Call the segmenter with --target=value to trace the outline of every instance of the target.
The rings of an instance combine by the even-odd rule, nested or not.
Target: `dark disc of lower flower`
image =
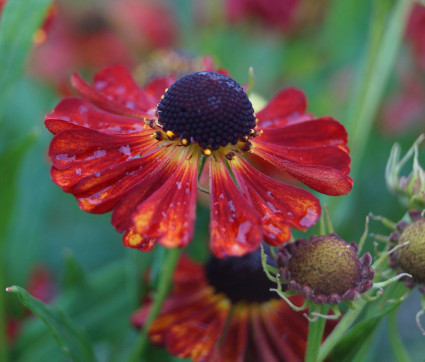
[[[288,265],[288,269],[290,273],[290,278],[302,286],[308,286],[312,289],[314,294],[321,294],[328,296],[332,293],[342,295],[351,289],[355,288],[361,280],[361,267],[357,252],[348,243],[341,239],[334,233],[329,235],[315,236],[310,238],[308,242],[302,243],[289,260]]]
[[[246,140],[256,125],[253,107],[242,87],[230,77],[216,72],[197,72],[184,76],[177,81],[167,90],[157,108],[158,116],[158,122],[162,127],[164,131],[172,131],[176,136],[189,142],[195,142],[205,149],[215,150],[228,144],[236,144],[238,140]]]
[[[425,219],[420,219],[407,226],[400,235],[399,243],[401,244],[409,241],[408,244],[398,249],[397,253],[400,265],[404,272],[411,274],[415,282],[421,283],[425,283]]]
[[[277,293],[270,292],[269,288],[276,288],[276,284],[269,280],[263,270],[261,262],[261,253],[260,250],[240,257],[231,257],[221,258],[211,257],[206,266],[206,277],[210,285],[214,288],[217,293],[224,293],[234,304],[240,301],[261,303],[278,298]]]

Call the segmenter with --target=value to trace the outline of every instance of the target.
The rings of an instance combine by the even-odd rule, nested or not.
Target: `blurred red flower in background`
[[[45,29],[44,36],[39,32],[35,39],[36,45],[28,63],[29,72],[34,76],[55,85],[64,95],[70,95],[71,91],[68,85],[69,76],[76,71],[97,69],[119,63],[130,67],[136,64],[140,56],[154,49],[171,47],[176,42],[178,31],[172,12],[162,4],[149,1],[122,0],[124,1],[108,1],[99,6],[88,5],[81,7],[71,6],[73,3],[57,2],[55,14],[51,17],[49,28]]]
[[[414,55],[414,59],[416,63],[421,69],[425,71],[425,7],[421,4],[415,4],[411,12],[406,32],[406,40],[410,43]]]
[[[423,116],[425,115],[425,105],[424,101],[425,97],[425,6],[417,3],[413,8],[410,15],[405,36],[406,41],[411,49],[407,57],[400,59],[397,73],[397,87],[395,92],[389,96],[382,109],[381,116],[381,127],[382,132],[393,135],[403,134],[415,129],[424,130]]]
[[[308,322],[301,312],[295,312],[285,301],[269,290],[275,286],[266,276],[262,269],[259,250],[257,251],[239,258],[233,257],[222,259],[212,258],[204,267],[185,256],[181,257],[174,275],[174,289],[163,305],[160,314],[154,321],[149,330],[150,339],[155,345],[165,346],[170,354],[183,358],[190,358],[195,361],[242,361],[246,360],[259,361],[302,361],[305,353],[308,329]],[[139,328],[144,325],[150,306],[148,302],[132,315],[132,324]],[[290,298],[294,304],[302,305],[303,301],[300,295]]]
[[[277,27],[283,29],[285,29],[289,27],[294,19],[294,13],[301,0],[226,0],[226,13],[228,18],[231,22],[249,18],[253,18],[260,19],[265,25]]]

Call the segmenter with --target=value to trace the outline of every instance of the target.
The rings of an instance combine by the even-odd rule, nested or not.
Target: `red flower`
[[[255,117],[251,104],[241,86],[228,76],[213,72],[192,73],[175,82],[172,77],[156,79],[143,88],[138,87],[125,68],[116,65],[95,75],[93,87],[76,74],[72,78],[73,85],[84,98],[68,98],[61,101],[45,121],[46,126],[55,136],[50,145],[49,154],[53,164],[51,174],[53,181],[65,191],[73,194],[84,211],[98,213],[112,212],[112,223],[119,232],[125,232],[123,239],[126,246],[149,252],[157,242],[167,247],[185,247],[193,237],[199,160],[206,161],[210,170],[211,234],[211,248],[216,256],[241,255],[256,250],[262,238],[271,245],[279,245],[291,238],[290,227],[304,231],[316,222],[320,214],[320,203],[310,192],[294,186],[283,184],[259,172],[249,163],[250,155],[254,154],[269,162],[289,176],[320,192],[331,195],[342,195],[351,191],[352,181],[348,176],[350,163],[347,145],[347,135],[343,126],[329,117],[316,118],[305,113],[306,103],[303,93],[294,89],[283,90]]]
[[[171,12],[166,7],[159,4],[147,1],[125,0],[121,1],[113,1],[99,7],[84,7],[78,10],[63,3],[59,3],[47,31],[38,32],[35,39],[40,43],[33,51],[29,64],[29,72],[37,77],[55,84],[63,94],[67,95],[71,93],[67,86],[69,75],[78,70],[97,69],[119,63],[128,66],[134,66],[137,54],[159,48],[170,47],[175,43],[177,36],[176,24]],[[151,20],[161,18],[160,22]],[[40,42],[38,38],[46,41]]]
[[[180,260],[174,275],[174,289],[164,304],[160,314],[150,327],[149,334],[151,341],[156,345],[165,346],[170,354],[183,358],[189,357],[196,361],[244,361],[248,356],[251,361],[302,361],[305,352],[308,328],[308,322],[301,312],[296,312],[274,293],[268,290],[276,286],[266,278],[261,266],[259,251],[240,257],[230,257],[222,259],[212,258],[204,268],[184,256]],[[132,315],[132,323],[139,328],[144,324],[150,306],[146,304]],[[292,302],[299,305],[303,304],[303,298],[299,296],[291,298]]]
[[[285,29],[289,27],[294,19],[296,9],[299,6],[300,0],[226,0],[226,10],[227,16],[230,21],[238,21],[245,18],[256,18],[262,20],[266,25],[270,26],[271,25],[283,29]]]

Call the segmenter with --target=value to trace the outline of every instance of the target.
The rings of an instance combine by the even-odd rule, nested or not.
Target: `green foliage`
[[[89,340],[78,326],[70,320],[68,316],[59,309],[47,305],[30,295],[23,288],[16,286],[7,288],[7,291],[17,294],[18,297],[22,304],[29,309],[41,319],[46,325],[63,351],[71,357],[74,361],[89,362],[95,360],[93,351],[90,344]]]
[[[4,108],[10,93],[20,76],[22,72],[26,56],[33,42],[33,35],[40,26],[46,14],[47,9],[52,0],[8,0],[3,10],[0,21],[0,118],[0,122],[2,117]]]

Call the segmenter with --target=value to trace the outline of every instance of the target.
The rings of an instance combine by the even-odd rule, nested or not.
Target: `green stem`
[[[148,342],[148,334],[150,326],[158,314],[165,298],[166,298],[172,279],[173,274],[181,251],[179,248],[168,249],[164,262],[163,267],[159,280],[158,288],[145,323],[128,361],[131,362],[135,362],[140,361]]]
[[[354,322],[365,306],[366,306],[367,302],[363,300],[359,300],[356,305],[356,309],[350,309],[338,323],[332,332],[326,339],[320,348],[316,361],[320,362],[324,360],[344,335]]]
[[[317,318],[313,313],[316,312],[325,315],[328,313],[329,306],[323,306],[315,305],[310,308],[310,319],[318,319],[314,321],[309,320],[309,328],[305,361],[306,362],[316,362],[322,340],[326,319],[321,317]]]
[[[397,319],[397,315],[398,309],[396,309],[390,313],[388,320],[388,329],[389,339],[391,346],[393,350],[395,359],[400,362],[407,362],[411,360],[400,338],[398,331]]]

